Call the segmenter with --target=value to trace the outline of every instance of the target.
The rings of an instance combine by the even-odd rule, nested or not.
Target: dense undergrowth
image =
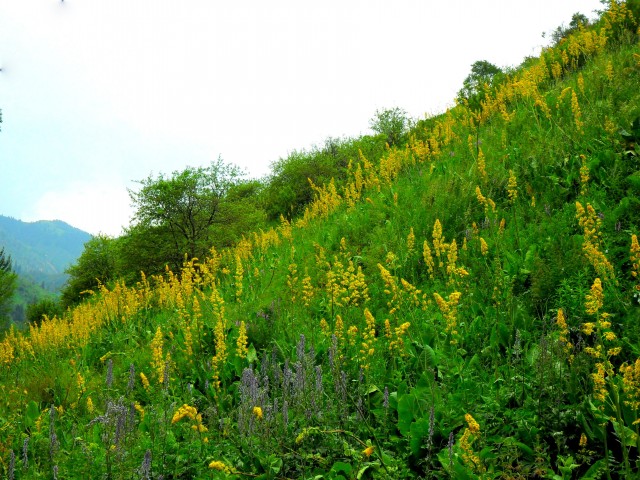
[[[636,239],[640,225],[640,121],[640,51],[634,5],[613,2],[595,25],[578,31],[493,85],[477,108],[461,103],[442,115],[418,122],[405,148],[389,148],[381,158],[352,158],[347,185],[339,190],[333,183],[314,187],[317,196],[301,216],[274,229],[249,233],[236,247],[186,262],[182,272],[155,276],[129,288],[122,283],[103,288],[61,318],[47,319],[27,333],[10,330],[0,345],[0,474],[9,478],[560,478],[634,478],[640,476],[640,278],[640,247]]]

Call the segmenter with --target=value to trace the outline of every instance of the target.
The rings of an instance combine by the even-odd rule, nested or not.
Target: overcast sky
[[[484,59],[501,67],[518,65],[525,56],[536,54],[545,42],[541,35],[568,21],[578,11],[592,18],[594,10],[602,7],[599,0],[446,0],[324,0],[320,1],[210,0],[0,0],[0,107],[4,116],[0,136],[0,213],[23,220],[60,219],[89,232],[116,235],[129,223],[131,212],[127,188],[137,188],[136,180],[193,166],[204,166],[219,156],[258,179],[269,172],[271,163],[291,152],[320,144],[328,137],[351,137],[369,133],[368,124],[377,109],[400,107],[416,118],[440,112],[452,103],[474,61]]]

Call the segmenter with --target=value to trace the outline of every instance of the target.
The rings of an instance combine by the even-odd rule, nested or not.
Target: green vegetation
[[[16,286],[16,276],[12,269],[12,264],[11,257],[5,254],[4,248],[0,248],[0,326],[7,322],[11,306],[11,302]]]
[[[471,478],[639,478],[640,466],[640,194],[640,2],[614,3],[590,26],[579,26],[541,56],[493,79],[442,115],[418,121],[387,147],[388,133],[336,142],[280,160],[266,185],[235,181],[217,199],[239,212],[224,218],[231,230],[217,246],[218,226],[203,238],[172,233],[173,217],[187,198],[211,202],[208,191],[185,197],[175,189],[196,170],[142,182],[137,220],[123,239],[93,239],[78,263],[74,279],[105,265],[107,276],[74,307],[24,332],[9,330],[0,344],[0,473],[9,478],[259,478],[264,479]],[[162,207],[142,200],[160,187],[174,199]],[[135,257],[156,269],[130,277]],[[317,180],[306,181],[307,161],[322,168]],[[207,225],[195,208],[192,222]],[[308,185],[312,196],[298,195]]]

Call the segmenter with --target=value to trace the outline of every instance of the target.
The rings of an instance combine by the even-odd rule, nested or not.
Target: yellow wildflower
[[[257,406],[256,405],[253,409],[253,413],[260,421],[263,417],[263,412],[261,407]]]
[[[237,342],[236,344],[237,346],[236,352],[239,358],[246,358],[247,352],[248,354],[247,343],[248,340],[247,335],[246,326],[244,321],[241,321],[239,328],[239,332]]]
[[[215,470],[221,471],[228,474],[231,474],[232,472],[231,468],[224,463],[224,462],[216,460],[217,461],[213,461],[209,464],[209,468]]]
[[[141,372],[140,375],[141,380],[142,384],[145,389],[145,390],[149,390],[150,386],[149,380],[148,379],[145,374]]]
[[[510,202],[514,203],[517,198],[518,194],[517,185],[517,180],[513,170],[509,170],[509,178],[507,186],[507,191],[509,198]]]
[[[583,434],[582,432],[579,442],[579,446],[582,448],[586,447],[587,443],[587,437],[584,432]]]
[[[587,314],[592,315],[596,315],[597,313],[603,305],[603,290],[600,278],[596,278],[589,292],[586,296],[586,300],[585,309]]]

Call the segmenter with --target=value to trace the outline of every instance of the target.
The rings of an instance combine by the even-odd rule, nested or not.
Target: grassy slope
[[[640,227],[637,183],[638,157],[624,154],[627,146],[619,132],[640,115],[640,86],[637,37],[627,33],[614,35],[622,20],[611,17],[607,48],[589,51],[585,31],[545,55],[545,66],[534,59],[494,92],[479,116],[462,106],[419,124],[407,149],[391,150],[381,159],[354,159],[351,194],[322,189],[305,217],[272,231],[247,236],[247,242],[194,268],[132,288],[106,289],[61,320],[46,322],[28,337],[13,333],[0,346],[2,404],[0,408],[0,472],[10,472],[11,451],[15,452],[15,478],[40,478],[57,468],[60,477],[145,478],[144,455],[150,459],[150,477],[224,477],[215,467],[271,478],[352,478],[359,473],[375,477],[532,478],[637,474],[639,370],[620,371],[638,358],[638,303],[630,253],[631,237]],[[552,64],[580,38],[584,53],[569,54],[561,77],[552,78]],[[579,225],[576,202],[594,213]],[[249,348],[246,354],[237,344],[246,326]],[[584,254],[585,240],[591,241],[593,263]],[[21,454],[27,437],[28,467]],[[604,288],[600,304],[597,277]]]

